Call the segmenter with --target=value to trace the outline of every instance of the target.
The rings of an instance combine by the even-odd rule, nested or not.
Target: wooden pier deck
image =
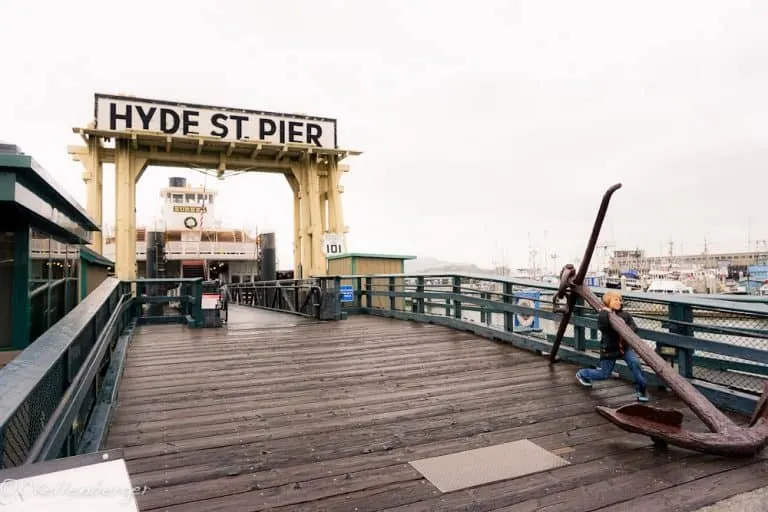
[[[352,316],[348,320],[319,324],[290,315],[233,307],[228,328],[192,330],[182,326],[140,326],[130,346],[119,394],[119,404],[105,448],[123,448],[133,484],[147,489],[137,497],[141,510],[198,511],[314,510],[341,511],[503,510],[507,511],[692,510],[762,486],[768,481],[768,467],[764,459],[732,460],[677,449],[655,450],[646,437],[625,433],[602,418],[593,410],[597,404],[620,405],[634,400],[629,383],[612,380],[586,390],[575,383],[575,366],[561,363],[551,369],[544,357],[444,327],[366,316]],[[571,462],[562,468],[443,494],[407,462],[522,439],[527,439]],[[665,394],[655,393],[651,402],[685,406]]]

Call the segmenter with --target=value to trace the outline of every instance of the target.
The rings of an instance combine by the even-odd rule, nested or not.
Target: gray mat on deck
[[[409,463],[443,493],[498,481],[515,478],[568,465],[568,461],[527,440],[522,440],[508,443],[413,461]]]

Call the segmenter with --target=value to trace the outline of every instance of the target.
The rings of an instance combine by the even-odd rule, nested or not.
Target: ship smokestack
[[[260,272],[262,281],[273,281],[277,279],[276,274],[276,258],[275,233],[263,233],[261,236],[262,242],[261,249],[262,255],[262,259]]]

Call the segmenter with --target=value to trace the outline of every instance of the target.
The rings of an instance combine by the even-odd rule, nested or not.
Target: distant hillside
[[[445,261],[432,258],[427,257],[414,260],[405,261],[405,269],[406,273],[437,273],[441,272],[468,273],[492,273],[492,269],[485,269],[473,264]]]

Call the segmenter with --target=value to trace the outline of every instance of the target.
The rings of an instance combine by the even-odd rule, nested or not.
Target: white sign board
[[[93,512],[139,512],[135,496],[150,490],[145,488],[136,488],[131,483],[124,460],[120,459],[15,480],[6,478],[0,485],[0,510],[11,512],[55,511],[74,510]]]
[[[191,104],[184,104],[132,97],[95,94],[96,129],[115,131],[147,131],[173,135],[214,137],[229,141],[245,140],[260,141],[277,144],[306,144],[326,148],[337,148],[336,119],[255,111]]]
[[[202,309],[207,310],[217,309],[216,308],[220,300],[220,294],[203,294],[201,304]]]
[[[341,234],[328,233],[323,236],[322,243],[323,247],[323,251],[326,257],[331,256],[343,254],[345,252],[344,243],[344,236]]]

